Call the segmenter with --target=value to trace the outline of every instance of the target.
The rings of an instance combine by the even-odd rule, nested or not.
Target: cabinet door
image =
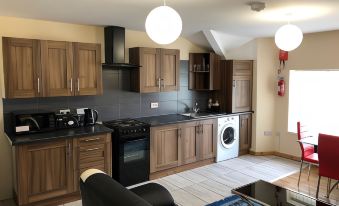
[[[180,161],[181,151],[178,132],[179,131],[177,125],[170,125],[167,126],[151,128],[151,132],[150,165],[150,173],[154,172],[175,167],[180,166]]]
[[[233,87],[232,106],[232,112],[237,112],[250,111],[252,107],[252,76],[233,76]]]
[[[42,72],[44,92],[44,96],[74,96],[73,73],[73,52],[72,43],[68,42],[54,41],[41,41],[41,54]]]
[[[252,127],[251,114],[247,114],[245,115],[240,115],[240,129],[239,133],[240,145],[239,151],[240,155],[247,154],[249,153],[249,150],[251,146],[251,142],[252,138],[251,139],[252,133]]]
[[[181,143],[181,148],[182,152],[181,161],[182,164],[186,164],[190,163],[195,162],[198,160],[198,149],[197,145],[198,141],[198,137],[199,137],[197,132],[198,126],[197,128],[196,122],[191,122],[187,123],[184,123],[179,126],[179,136]]]
[[[219,90],[221,86],[220,66],[220,56],[214,53],[210,53],[210,81],[209,90]]]
[[[75,81],[74,79],[75,85],[75,95],[102,95],[103,92],[102,87],[102,80],[101,57],[101,51],[100,44],[82,43],[74,43],[74,59]]]
[[[19,204],[25,204],[56,197],[70,193],[74,191],[73,180],[73,175],[72,154],[71,150],[72,145],[71,140],[61,140],[57,141],[19,146],[17,155],[18,161],[17,167],[18,179],[18,196]]]
[[[215,125],[214,120],[204,120],[206,121],[201,121],[200,124],[198,131],[199,135],[199,159],[202,160],[211,158],[215,157]]]
[[[159,92],[160,90],[161,83],[160,70],[160,49],[150,48],[139,48],[140,50],[140,73],[140,92],[145,93],[155,92]]]
[[[4,67],[6,98],[27,98],[36,97],[41,95],[41,82],[40,73],[41,69],[40,60],[40,55],[39,40],[11,38],[5,37],[3,39],[3,47]]]
[[[175,91],[179,90],[180,66],[180,52],[179,50],[169,49],[161,49],[161,91],[166,91],[164,92],[171,91]]]

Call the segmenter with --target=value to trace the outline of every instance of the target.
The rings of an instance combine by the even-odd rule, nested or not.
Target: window
[[[289,98],[288,131],[297,133],[297,122],[300,121],[304,124],[306,124],[316,132],[339,135],[339,71],[302,71],[290,70],[289,89]]]

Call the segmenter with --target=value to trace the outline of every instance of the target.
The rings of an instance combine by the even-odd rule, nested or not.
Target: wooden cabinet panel
[[[252,76],[252,69],[253,63],[252,61],[244,60],[235,60],[237,61],[233,61],[233,75],[238,76]]]
[[[198,160],[198,149],[197,144],[198,146],[198,137],[196,122],[194,121],[195,122],[184,123],[179,125],[179,132],[181,144],[182,153],[181,160],[181,164],[186,164],[194,162]]]
[[[41,41],[41,53],[42,75],[44,92],[44,96],[74,96],[73,73],[73,52],[72,43],[68,42],[52,41]]]
[[[73,165],[71,148],[73,143],[69,140],[61,140],[50,142],[19,146],[16,156],[17,157],[18,185],[19,191],[18,200],[20,205],[56,197],[70,193],[74,191],[73,178]]]
[[[171,49],[161,49],[161,75],[162,87],[161,91],[175,91],[179,89],[179,83],[180,73],[179,75],[180,70],[179,68],[180,64],[180,60],[179,55],[180,57],[180,52],[179,50]]]
[[[75,84],[75,91],[76,95],[102,95],[103,92],[102,87],[102,80],[101,57],[101,51],[100,44],[78,43],[74,43],[74,52]]]
[[[248,154],[251,147],[252,135],[252,125],[251,114],[247,114],[243,115],[240,115],[240,124],[239,129],[240,127],[239,135],[240,143],[239,154],[241,155]]]
[[[215,133],[214,135],[215,129],[215,125],[214,120],[204,120],[206,121],[202,121],[198,124],[200,124],[199,135],[200,135],[199,144],[199,159],[202,160],[215,157]]]
[[[37,97],[41,95],[41,80],[40,76],[41,71],[40,58],[40,48],[38,40],[26,39],[11,38],[3,37],[3,48],[5,84],[6,98],[24,98]]]
[[[252,76],[234,76],[233,79],[233,84],[232,111],[234,112],[249,111],[251,110],[252,100]]]
[[[168,125],[170,126],[157,127],[151,128],[151,136],[150,163],[151,165],[150,172],[155,172],[160,170],[167,169],[179,166],[180,162],[181,150],[179,142],[178,129],[177,125]]]
[[[175,91],[179,89],[179,85],[180,71],[179,67],[180,65],[180,50],[171,49],[147,48],[139,47],[134,48],[129,48],[129,54],[130,52],[129,59],[130,63],[142,66],[138,69],[132,70],[131,75],[132,82],[131,83],[131,89],[134,91],[144,93],[148,93],[164,91]]]

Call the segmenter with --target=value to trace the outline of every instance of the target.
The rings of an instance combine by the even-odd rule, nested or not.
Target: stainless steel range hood
[[[105,48],[105,63],[101,65],[105,68],[114,69],[133,69],[138,68],[141,66],[127,63],[125,63],[125,28],[116,26],[109,26],[104,28]]]

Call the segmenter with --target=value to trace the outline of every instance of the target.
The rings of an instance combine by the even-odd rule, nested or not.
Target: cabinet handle
[[[233,81],[233,87],[235,88],[236,87],[236,83],[234,79]]]
[[[164,79],[161,79],[163,88],[165,89],[165,84]]]
[[[73,79],[71,77],[70,82],[71,85],[70,88],[71,93],[73,90]]]
[[[201,134],[204,134],[204,131],[202,123],[200,126],[201,126]]]
[[[159,76],[158,81],[158,87],[160,91],[161,88],[161,78]]]
[[[87,139],[83,141],[88,142],[99,140],[101,138],[94,138],[92,139]]]
[[[38,88],[38,93],[40,93],[40,80],[39,76],[37,80],[38,86],[37,84]]]
[[[80,89],[80,85],[79,78],[77,78],[77,90],[79,93]]]
[[[87,152],[92,151],[99,150],[99,148],[92,148],[84,150]]]
[[[67,152],[69,157],[71,157],[71,145],[72,144],[68,143],[68,151]]]

